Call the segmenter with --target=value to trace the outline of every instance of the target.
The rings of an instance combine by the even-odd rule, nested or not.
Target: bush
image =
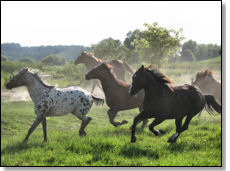
[[[53,54],[54,55],[51,55],[47,56],[42,59],[42,63],[46,65],[63,65],[67,62],[66,61],[62,56]]]
[[[30,63],[35,63],[35,60],[29,57],[24,57],[20,59],[19,58],[19,62]]]
[[[1,62],[9,61],[8,60],[8,58],[6,56],[2,55],[1,56]]]
[[[195,61],[196,59],[195,55],[193,53],[190,49],[185,49],[183,52],[182,50],[181,61]]]

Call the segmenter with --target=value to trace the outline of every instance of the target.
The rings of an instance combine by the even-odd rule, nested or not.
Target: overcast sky
[[[1,43],[19,43],[23,46],[58,45],[82,45],[89,46],[102,40],[109,37],[123,41],[130,30],[141,29],[145,29],[144,23],[152,24],[157,21],[159,26],[177,30],[184,28],[182,33],[187,40],[191,39],[199,43],[205,43],[221,44],[221,1],[203,1],[165,2],[161,1],[157,2],[151,1],[142,2],[133,1],[121,2],[123,1],[113,2],[71,2],[38,2],[34,1],[28,2],[1,2]]]

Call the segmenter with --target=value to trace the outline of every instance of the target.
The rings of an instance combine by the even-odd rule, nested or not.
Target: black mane
[[[157,69],[154,69],[150,70],[147,68],[145,68],[146,71],[160,83],[165,85],[173,83],[172,82],[165,74],[164,74]]]
[[[44,86],[48,88],[54,88],[56,86],[51,86],[44,83],[42,79],[38,76],[38,73],[32,73],[36,80],[38,81]]]

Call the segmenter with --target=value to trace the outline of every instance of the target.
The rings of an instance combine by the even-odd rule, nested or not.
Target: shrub
[[[54,55],[51,55],[47,56],[42,59],[42,63],[46,65],[63,65],[67,62],[66,61],[62,56],[53,54]]]

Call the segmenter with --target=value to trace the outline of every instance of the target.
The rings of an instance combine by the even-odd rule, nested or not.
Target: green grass
[[[35,118],[32,102],[5,102],[2,98],[1,107],[1,166],[221,166],[221,119],[220,115],[214,116],[210,116],[204,111],[200,117],[194,117],[189,126],[188,130],[182,133],[175,144],[168,144],[167,140],[175,131],[175,127],[174,120],[168,120],[157,126],[156,129],[162,129],[166,131],[166,134],[159,137],[154,136],[147,128],[141,130],[139,125],[136,132],[137,142],[133,144],[130,142],[130,127],[134,116],[138,114],[137,109],[120,112],[116,118],[119,121],[126,119],[130,122],[120,127],[116,128],[109,123],[107,113],[108,107],[105,105],[102,107],[93,106],[88,115],[93,118],[92,122],[86,127],[87,137],[79,137],[78,132],[81,121],[71,114],[60,117],[47,117],[47,124],[48,142],[44,144],[43,139],[42,126],[40,125],[32,134],[27,144],[23,144],[22,142],[26,135],[28,130]]]

